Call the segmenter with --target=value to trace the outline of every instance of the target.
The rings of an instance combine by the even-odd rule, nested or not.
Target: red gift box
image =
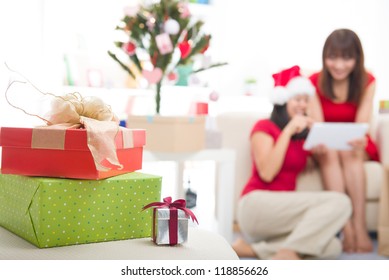
[[[204,102],[194,102],[196,103],[192,103],[190,108],[189,113],[191,115],[208,115],[208,103]]]
[[[208,115],[208,103],[203,102],[199,102],[197,103],[196,104],[196,114],[199,115]]]
[[[85,179],[100,179],[135,171],[142,168],[142,163],[143,147],[145,144],[145,130],[139,129],[129,129],[121,128],[118,132],[115,138],[116,154],[122,168],[118,168],[112,165],[111,169],[107,171],[101,171],[97,168],[91,152],[88,146],[87,133],[86,129],[50,129],[50,127],[38,128],[20,128],[2,127],[0,130],[0,144],[2,147],[2,164],[1,168],[3,174],[14,174],[32,176],[59,177]],[[104,162],[104,166],[109,166],[109,162]]]

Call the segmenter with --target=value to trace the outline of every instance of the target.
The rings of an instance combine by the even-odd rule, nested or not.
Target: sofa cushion
[[[367,200],[379,200],[381,194],[381,190],[385,183],[386,183],[385,178],[384,169],[382,165],[380,163],[372,161],[369,161],[365,163],[365,168],[367,183]]]
[[[369,161],[364,163],[366,174],[367,186],[366,191],[367,201],[374,201],[378,200],[381,192],[381,187],[384,182],[384,170],[381,164],[373,161]],[[307,168],[298,178],[297,186],[299,191],[319,191],[323,189],[323,188],[318,168]]]

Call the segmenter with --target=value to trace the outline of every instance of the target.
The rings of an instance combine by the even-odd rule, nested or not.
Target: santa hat
[[[272,92],[271,99],[272,103],[277,105],[281,105],[285,104],[288,100],[294,96],[302,94],[313,96],[315,92],[315,88],[309,79],[300,75],[300,66],[294,66],[292,67],[272,75],[275,83],[275,86]]]

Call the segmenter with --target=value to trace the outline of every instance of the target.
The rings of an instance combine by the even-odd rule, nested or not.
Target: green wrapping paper
[[[126,239],[147,237],[151,236],[151,224],[152,210],[142,211],[143,206],[153,201],[159,201],[161,197],[161,184],[162,178],[158,176],[134,172],[100,180],[79,180],[55,178],[32,177],[0,174],[0,225],[40,248],[51,247]]]

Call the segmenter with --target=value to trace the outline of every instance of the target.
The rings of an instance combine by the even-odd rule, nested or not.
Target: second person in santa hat
[[[243,190],[239,202],[237,219],[244,237],[237,240],[232,246],[240,257],[256,257],[262,259],[292,259],[315,258],[329,259],[336,258],[342,251],[341,243],[336,236],[351,215],[351,204],[349,198],[344,194],[333,192],[296,192],[296,179],[300,172],[304,169],[309,153],[303,149],[303,144],[312,121],[306,114],[310,97],[314,94],[315,90],[309,79],[301,76],[299,67],[295,66],[273,75],[275,83],[272,99],[274,107],[269,119],[259,120],[254,126],[250,135],[252,159],[252,175]]]

